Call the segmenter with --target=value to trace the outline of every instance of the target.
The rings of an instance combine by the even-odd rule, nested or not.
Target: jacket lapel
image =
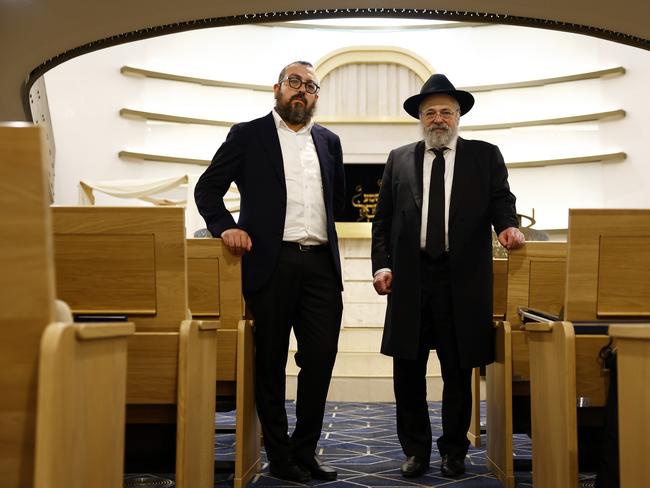
[[[328,142],[324,132],[321,126],[314,124],[311,131],[312,139],[313,140],[317,155],[321,172],[321,177],[323,188],[323,195],[330,195],[330,171],[331,165],[330,154],[328,146]],[[324,202],[328,202],[327,197]],[[325,210],[329,213],[329,208]]]
[[[462,199],[459,195],[463,193],[462,187],[463,189],[468,172],[469,157],[465,150],[464,141],[462,138],[458,137],[457,141],[455,158],[454,163],[454,172],[452,184],[450,199],[449,220],[450,224],[454,216],[457,211]]]
[[[323,184],[323,195],[325,198],[325,211],[329,219],[333,218],[333,211],[330,204],[331,200],[324,195],[332,195],[333,190],[332,189],[331,179],[332,175],[332,157],[330,153],[329,146],[325,132],[321,126],[314,124],[311,130],[311,137],[314,142],[314,146],[316,149],[316,154],[318,157],[318,163],[320,167],[320,173],[321,181]]]
[[[286,189],[286,185],[282,153],[275,123],[272,113],[270,113],[262,119],[261,129],[259,133],[259,139],[265,150],[266,158],[273,167],[277,176],[281,183],[282,187]]]
[[[425,146],[424,141],[420,141],[415,145],[412,162],[411,160],[412,169],[410,172],[412,179],[411,184],[411,188],[416,205],[421,215],[422,209],[423,177],[423,166],[424,150]]]

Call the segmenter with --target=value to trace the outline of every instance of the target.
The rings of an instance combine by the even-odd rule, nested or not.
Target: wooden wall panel
[[[650,235],[643,237],[624,236],[604,236],[600,238],[599,269],[599,281],[597,301],[597,315],[601,317],[650,316]]]
[[[566,259],[531,259],[530,266],[530,276],[529,307],[559,316],[564,303],[566,272]]]
[[[567,257],[567,289],[572,290],[571,297],[567,299],[565,309],[565,319],[575,321],[591,321],[615,315],[630,316],[631,314],[621,310],[621,293],[630,294],[639,316],[649,316],[650,291],[647,272],[650,267],[650,252],[647,247],[650,237],[650,209],[571,209],[569,213],[569,228],[568,239],[570,247]],[[604,287],[609,292],[614,293],[613,298],[606,297],[598,291]],[[621,285],[623,290],[614,290],[613,286]],[[620,244],[615,242],[622,238]]]
[[[116,309],[111,308],[111,313],[126,313],[135,324],[137,332],[152,331],[178,332],[181,322],[188,317],[185,228],[184,223],[184,209],[180,207],[55,207],[52,211],[54,233],[57,237],[56,271],[76,268],[74,276],[90,286],[84,289],[81,296],[88,303],[81,303],[79,296],[71,300],[77,310],[99,311],[107,301]],[[106,260],[85,250],[84,243],[95,245],[99,242],[101,246],[95,253],[108,252],[112,257]],[[78,285],[65,282],[63,277],[59,279],[64,287],[73,287],[80,292]],[[64,245],[73,244],[72,250],[63,250]],[[155,284],[155,297],[152,296],[151,284]]]
[[[218,318],[220,322],[220,329],[230,329],[237,330],[239,321],[244,317],[244,302],[242,294],[241,267],[241,259],[231,254],[223,245],[221,239],[187,239],[188,260],[191,264],[188,268],[189,293],[191,298],[190,307],[193,316],[200,318]],[[217,315],[211,315],[209,311],[217,311]],[[216,270],[216,274],[211,273]]]
[[[58,298],[66,302],[74,313],[110,313],[156,314],[155,244],[153,235],[61,235],[55,234],[54,239],[57,274],[56,278]]]

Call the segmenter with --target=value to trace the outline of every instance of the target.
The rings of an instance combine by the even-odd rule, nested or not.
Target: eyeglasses
[[[457,114],[458,110],[451,111],[453,110],[444,109],[439,112],[433,109],[429,109],[424,112],[420,112],[421,116],[426,119],[430,120],[435,119],[436,116],[440,116],[442,118],[446,120],[450,120]]]
[[[279,83],[285,82],[284,81],[288,82],[289,86],[294,89],[298,90],[303,84],[305,87],[305,91],[310,94],[316,94],[320,89],[319,85],[314,82],[309,80],[305,81],[297,77],[287,77]]]

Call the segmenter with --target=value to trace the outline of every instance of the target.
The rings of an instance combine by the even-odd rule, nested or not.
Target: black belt
[[[323,252],[329,250],[329,244],[324,244],[312,245],[302,244],[297,242],[283,241],[282,244],[283,247],[294,249],[303,252]]]

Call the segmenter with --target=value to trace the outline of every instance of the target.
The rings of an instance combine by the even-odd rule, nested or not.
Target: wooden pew
[[[37,434],[34,483],[35,488],[82,488],[93,486],[116,488],[122,486],[123,468],[124,431],[117,426],[124,425],[126,388],[127,340],[134,330],[133,323],[93,324],[59,323],[49,324],[42,337],[38,381]]]
[[[242,291],[240,259],[229,253],[223,245],[221,239],[187,239],[189,302],[193,317],[208,320],[220,320],[220,327],[218,332],[217,397],[234,397],[236,410],[235,429],[236,436],[234,474],[234,488],[245,487],[259,470],[260,460],[260,429],[255,407],[254,390],[254,347],[251,321],[243,321],[245,313]]]
[[[183,208],[124,207],[52,207],[58,292],[76,314],[127,316],[136,326],[136,334],[128,341],[127,424],[176,423],[176,485],[182,488],[212,487],[214,458],[214,426],[216,371],[216,322],[189,320]]]
[[[650,450],[650,422],[647,415],[650,410],[650,324],[640,325],[625,325],[619,324],[609,326],[609,335],[614,338],[617,355],[618,419],[619,441],[620,488],[633,488],[650,485],[650,471],[647,465],[647,454]]]
[[[41,336],[48,325],[54,321],[54,274],[52,262],[51,225],[48,207],[49,201],[46,170],[41,151],[41,133],[38,127],[26,124],[13,126],[2,124],[0,129],[0,235],[0,329],[2,336],[0,343],[0,463],[0,478],[5,488],[31,488],[33,484],[37,398],[38,359]]]
[[[500,321],[505,318],[506,308],[507,274],[507,259],[495,258],[493,261],[493,320]],[[471,445],[477,447],[481,447],[481,436],[483,432],[480,423],[480,368],[474,368],[472,372],[472,392],[473,400],[471,421],[468,435]]]
[[[0,351],[0,478],[3,488],[73,488],[91,486],[116,488],[121,485],[121,456],[123,449],[123,432],[111,422],[124,415],[126,337],[133,329],[132,323],[107,326],[102,324],[76,325],[58,321],[55,305],[54,271],[47,171],[42,153],[40,128],[27,124],[0,125],[0,234],[0,328],[2,335]],[[100,378],[94,375],[100,369]]]
[[[75,314],[106,315],[126,315],[135,322],[137,332],[154,331],[178,332],[181,321],[188,318],[186,258],[183,209],[179,207],[52,207],[56,272],[57,296],[67,303]]]
[[[193,318],[204,320],[219,320],[218,341],[219,354],[217,367],[218,395],[235,395],[236,389],[237,351],[237,334],[239,321],[244,318],[244,303],[242,295],[240,259],[230,254],[223,248],[221,239],[187,239],[188,295],[189,305]]]
[[[564,298],[564,285],[566,262],[566,242],[528,242],[524,248],[509,252],[507,272],[507,297],[504,320],[496,322],[495,362],[486,368],[487,427],[488,431],[487,462],[494,475],[508,488],[513,488],[515,484],[512,436],[515,432],[515,424],[529,424],[528,411],[518,412],[513,411],[513,398],[524,398],[523,403],[529,395],[529,355],[527,342],[517,310],[521,306],[534,308],[559,314]]]
[[[533,323],[526,325],[531,361],[530,379],[533,444],[533,485],[538,486],[561,486],[570,488],[578,486],[577,405],[601,406],[605,404],[607,379],[598,360],[598,352],[610,340],[606,334],[578,334],[578,328],[630,319],[647,319],[650,315],[650,210],[577,209],[569,211],[569,227],[565,297],[565,322]],[[619,405],[626,410],[630,405]]]
[[[493,318],[496,320],[503,320],[506,314],[507,300],[507,283],[508,259],[496,258],[493,261]]]

